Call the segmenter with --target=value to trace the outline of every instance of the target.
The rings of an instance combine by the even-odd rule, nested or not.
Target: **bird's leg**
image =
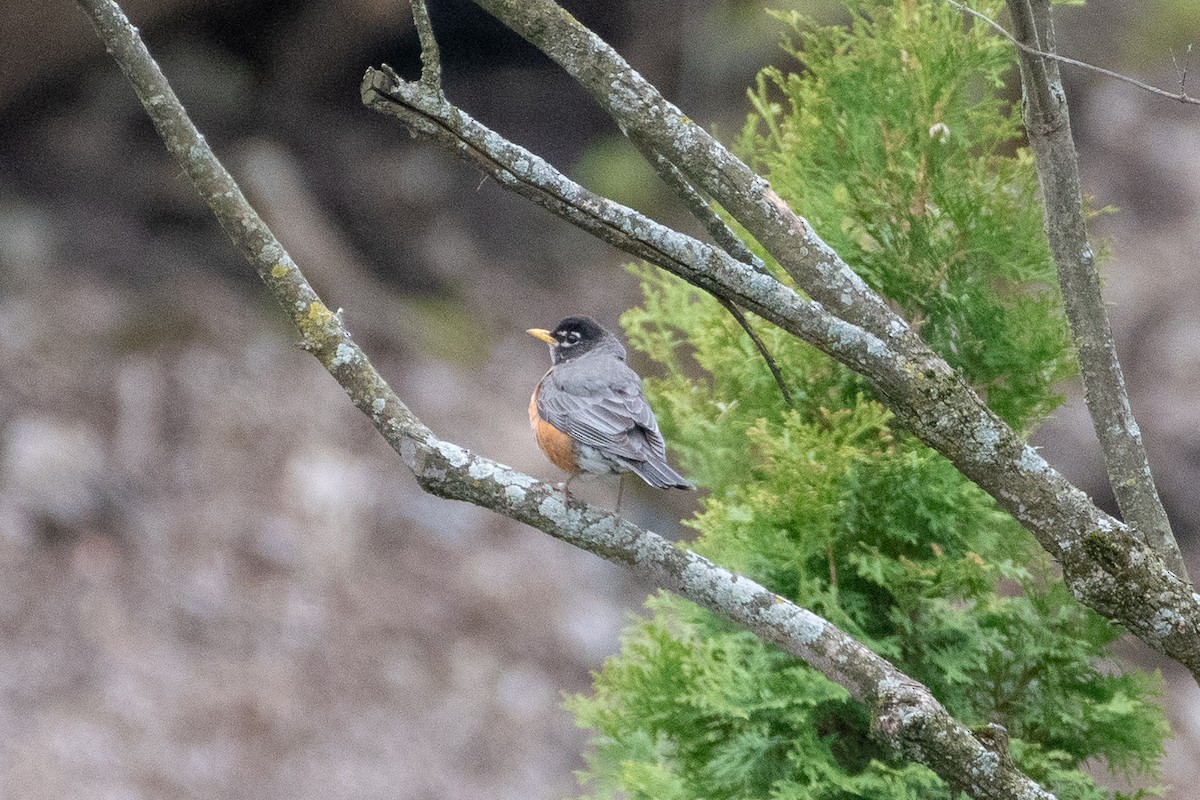
[[[618,488],[615,513],[618,514],[620,513],[621,504],[625,474],[621,473],[619,476]]]

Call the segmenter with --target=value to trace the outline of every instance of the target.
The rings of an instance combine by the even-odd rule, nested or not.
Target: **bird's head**
[[[588,316],[572,316],[563,320],[552,330],[533,328],[526,331],[551,346],[552,363],[557,364],[574,359],[598,349],[613,349],[615,354],[623,359],[625,355],[624,349],[614,335],[610,333]]]

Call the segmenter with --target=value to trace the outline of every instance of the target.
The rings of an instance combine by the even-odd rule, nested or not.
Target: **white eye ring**
[[[571,331],[566,334],[565,339],[562,343],[563,346],[572,346],[580,341],[581,335],[575,331]]]

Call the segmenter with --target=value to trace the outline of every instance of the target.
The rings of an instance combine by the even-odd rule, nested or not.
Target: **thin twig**
[[[1027,44],[1019,39],[1001,25],[982,13],[954,0],[943,0],[952,6],[965,13],[980,19],[1021,50],[1031,55],[1067,64],[1110,77],[1161,97],[1186,104],[1200,105],[1200,98],[1192,97],[1183,92],[1186,77],[1186,67],[1180,86],[1180,92],[1173,93],[1143,82],[1129,76],[1052,52],[1048,52]]]
[[[691,213],[705,228],[721,248],[731,256],[760,272],[768,274],[764,263],[737,235],[712,208],[709,203],[691,184],[679,169],[659,153],[645,146],[644,142],[634,139],[633,142],[663,181],[679,195]],[[777,363],[765,344],[738,307],[728,299],[718,296],[719,301],[735,319],[752,341],[771,372],[786,404],[792,406],[792,397]]]
[[[792,397],[777,363],[772,356],[766,346],[740,309],[732,302],[722,297],[717,297],[718,300],[735,319],[752,341],[766,363],[776,382],[785,403],[789,406],[793,406]]]
[[[421,50],[420,56],[422,64],[421,81],[439,94],[442,94],[440,50],[435,37],[425,0],[410,0],[410,5],[415,27],[417,31]]]
[[[1171,52],[1172,61],[1177,73],[1180,78],[1180,93],[1185,93],[1187,76],[1194,44],[1189,43],[1185,50],[1186,55],[1182,70],[1180,67],[1173,48]]]

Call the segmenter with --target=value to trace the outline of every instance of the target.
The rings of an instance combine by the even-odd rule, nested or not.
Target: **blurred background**
[[[615,567],[481,510],[424,496],[376,432],[298,341],[159,143],[134,96],[71,1],[10,0],[0,6],[0,587],[0,796],[19,798],[553,798],[574,795],[585,735],[559,706],[562,693],[583,691],[648,589]],[[406,3],[396,0],[128,0],[130,13],[198,125],[331,306],[345,308],[348,325],[396,390],[439,435],[544,478],[562,479],[534,448],[524,409],[549,356],[523,329],[586,311],[611,328],[639,295],[620,254],[518,199],[359,104],[362,71],[383,61],[415,76],[418,56]],[[1196,490],[1200,473],[1200,112],[1074,68],[1065,73],[1086,188],[1095,207],[1119,207],[1094,223],[1111,248],[1106,287],[1126,374],[1163,496],[1193,569],[1199,575]],[[465,0],[433,0],[450,99],[591,187],[689,230],[695,229],[597,106],[546,60]],[[583,0],[566,4],[690,115],[730,141],[749,110],[743,92],[763,65],[783,62],[779,29],[758,0]],[[1060,50],[1178,91],[1187,44],[1200,40],[1200,9],[1193,0],[1093,0],[1059,14]],[[1185,674],[1132,641],[1121,648],[1128,661],[1165,670],[1174,733],[1164,776],[1172,798],[1193,798],[1200,774],[1200,691]],[[1049,460],[1112,509],[1079,391],[1037,436]],[[624,507],[635,520],[677,537],[696,500],[630,486]],[[833,22],[842,14],[835,2],[778,4]],[[588,500],[611,505],[616,486],[603,480],[579,486]],[[1200,95],[1200,54],[1193,54],[1188,91]]]

